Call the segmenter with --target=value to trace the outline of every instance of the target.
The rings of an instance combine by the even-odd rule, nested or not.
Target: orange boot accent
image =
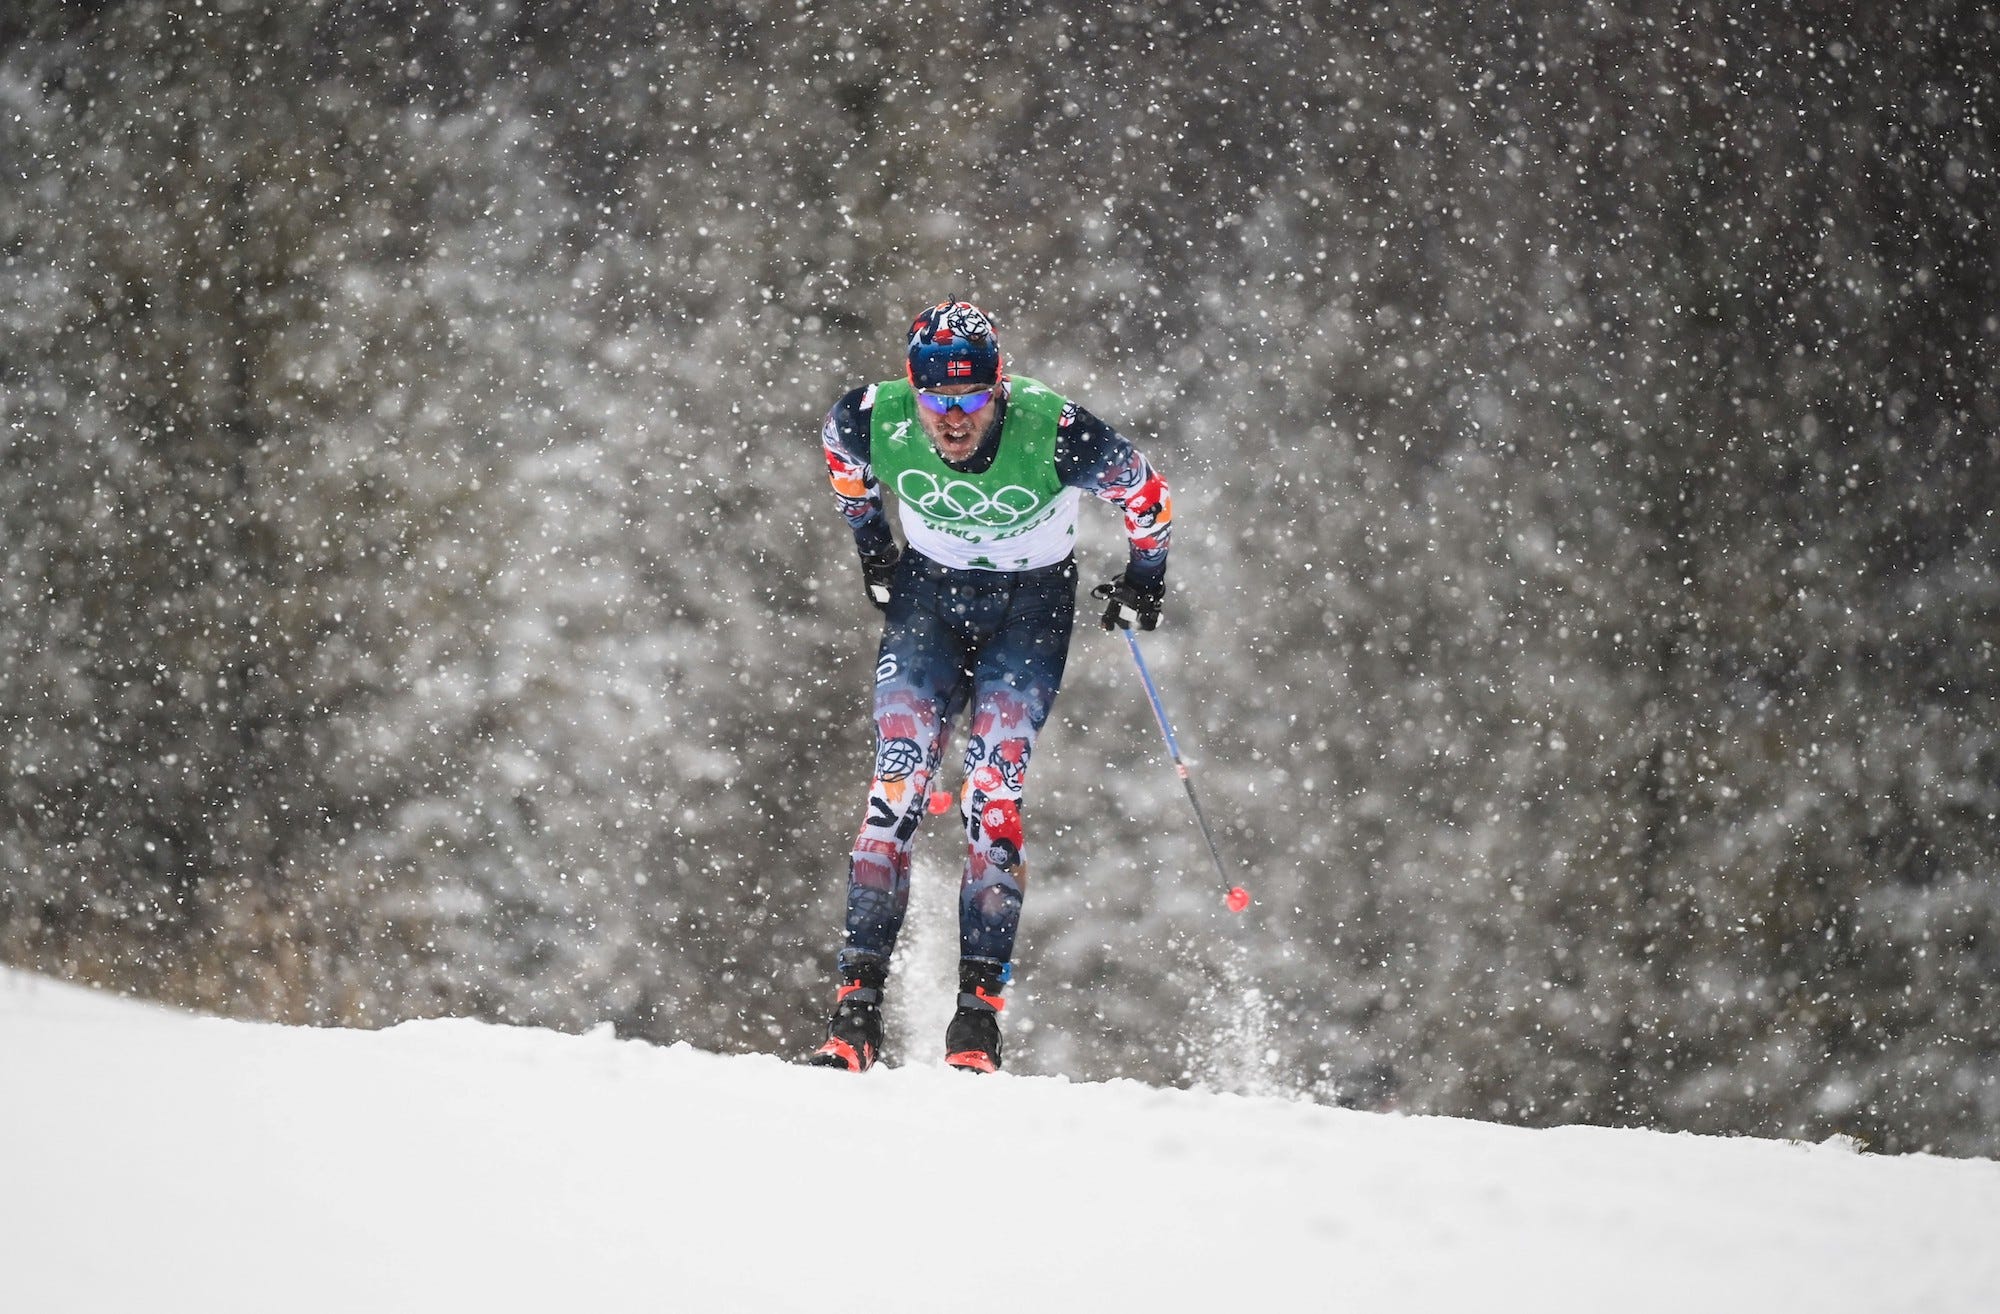
[[[815,1056],[839,1058],[849,1072],[858,1073],[873,1065],[875,1056],[873,1046],[864,1044],[859,1050],[846,1041],[836,1038],[830,1038],[815,1052]]]
[[[946,1064],[957,1069],[987,1073],[997,1072],[998,1068],[989,1054],[981,1050],[969,1050],[946,1055]]]

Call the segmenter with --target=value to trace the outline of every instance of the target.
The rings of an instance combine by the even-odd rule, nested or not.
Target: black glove
[[[1159,622],[1164,588],[1163,580],[1148,586],[1135,585],[1122,574],[1093,589],[1091,597],[1109,602],[1101,623],[1106,631],[1129,627],[1136,621],[1140,630],[1153,631]]]
[[[892,581],[901,553],[900,549],[893,543],[878,553],[863,553],[860,559],[868,601],[879,610],[887,611],[892,595]]]

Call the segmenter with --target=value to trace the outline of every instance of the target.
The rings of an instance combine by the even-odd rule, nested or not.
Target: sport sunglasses
[[[955,408],[969,414],[981,410],[993,397],[994,389],[989,389],[962,395],[944,395],[922,391],[916,392],[920,402],[929,410],[942,416]]]

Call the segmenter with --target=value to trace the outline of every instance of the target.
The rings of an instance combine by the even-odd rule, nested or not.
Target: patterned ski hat
[[[958,384],[996,384],[1003,372],[997,337],[989,319],[979,308],[966,301],[944,301],[923,311],[916,319],[909,334],[908,373],[912,385],[922,390]]]

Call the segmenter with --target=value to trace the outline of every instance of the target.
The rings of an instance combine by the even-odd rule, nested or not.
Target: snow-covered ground
[[[779,1062],[447,1020],[369,1032],[286,1028],[199,1017],[0,971],[0,1308],[25,1314],[140,1311],[861,1310],[1124,1310],[1583,1311],[1969,1312],[2000,1309],[2000,1163],[1868,1156],[1848,1149],[1585,1128],[1530,1131],[1445,1119],[1368,1114],[1241,1096],[914,1067],[853,1077]]]

